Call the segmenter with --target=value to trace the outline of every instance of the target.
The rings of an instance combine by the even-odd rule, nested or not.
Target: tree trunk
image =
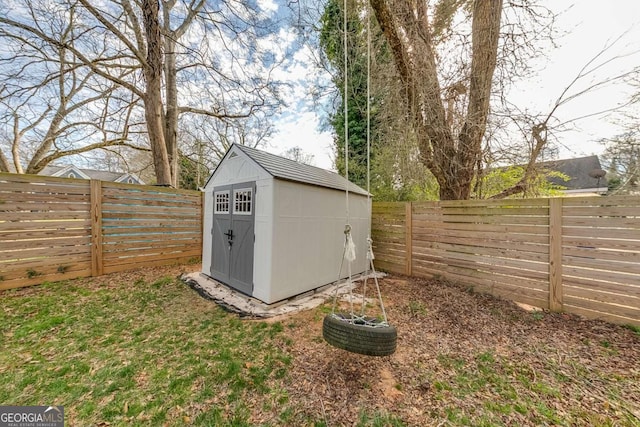
[[[502,0],[476,0],[474,3],[472,29],[472,55],[471,72],[469,86],[469,97],[466,120],[460,133],[458,152],[460,160],[460,169],[457,175],[457,180],[462,183],[460,198],[467,200],[470,196],[471,185],[475,175],[475,166],[480,158],[482,150],[482,142],[486,129],[487,117],[489,112],[492,81],[496,66],[499,35],[502,10]]]
[[[175,41],[170,37],[165,37],[165,72],[166,86],[165,90],[166,102],[166,108],[164,134],[169,161],[171,168],[171,175],[173,187],[177,188],[179,184],[179,163],[177,137],[178,117],[177,92],[176,65]]]
[[[2,151],[1,149],[0,151],[0,172],[10,172],[9,166],[9,162],[7,158]]]
[[[394,60],[407,94],[406,105],[417,135],[421,161],[432,172],[440,187],[440,198],[444,200],[469,199],[475,172],[475,165],[481,153],[481,147],[488,115],[491,84],[495,68],[502,7],[502,0],[475,0],[473,6],[472,39],[472,62],[469,86],[469,103],[464,124],[457,141],[448,123],[445,106],[442,97],[430,28],[428,20],[426,2],[413,3],[407,0],[369,0],[372,8],[393,54]]]
[[[154,162],[157,184],[162,185],[173,185],[171,171],[164,133],[163,106],[161,92],[161,85],[163,65],[162,48],[162,39],[158,17],[159,9],[158,0],[143,0],[142,4],[144,24],[147,43],[147,52],[146,63],[144,67],[144,74],[146,85],[144,96],[145,112],[148,134]]]

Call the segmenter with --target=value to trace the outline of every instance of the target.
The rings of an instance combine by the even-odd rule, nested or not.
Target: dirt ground
[[[574,315],[526,311],[511,302],[475,293],[459,285],[438,281],[389,276],[380,282],[390,322],[398,329],[398,349],[392,356],[379,358],[362,356],[330,347],[322,338],[322,320],[329,306],[293,315],[282,323],[289,326],[284,332],[292,339],[293,365],[286,386],[292,406],[300,412],[324,420],[327,425],[354,425],[362,421],[362,412],[380,414],[381,426],[399,420],[408,425],[640,425],[640,337],[637,330],[598,321],[588,321]]]

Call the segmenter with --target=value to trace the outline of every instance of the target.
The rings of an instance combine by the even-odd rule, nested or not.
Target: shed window
[[[215,192],[214,196],[215,198],[215,206],[214,213],[219,214],[229,214],[229,191],[221,191],[219,192]]]
[[[240,189],[234,190],[234,214],[247,215],[251,215],[252,211],[252,189]]]
[[[74,172],[70,172],[68,175],[68,178],[77,178],[76,174]]]

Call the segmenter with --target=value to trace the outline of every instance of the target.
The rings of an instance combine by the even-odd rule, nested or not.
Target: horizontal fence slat
[[[564,298],[566,304],[580,308],[582,308],[598,312],[610,314],[631,319],[640,319],[640,308],[636,307],[632,307],[615,304],[610,304],[589,299],[580,298],[570,295],[565,295]]]
[[[55,267],[72,265],[76,263],[90,262],[90,253],[81,253],[79,254],[66,254],[54,256],[41,257],[37,259],[32,259],[13,261],[6,261],[0,262],[0,271],[5,272],[20,271],[24,271],[31,269],[38,271],[43,268],[47,268],[50,266],[57,266]]]
[[[429,220],[414,219],[412,225],[413,230],[434,230],[432,229],[441,230],[462,231],[471,231],[498,234],[496,233],[508,234],[512,235],[517,234],[529,235],[534,234],[548,235],[548,229],[546,226],[524,225],[483,224],[477,223],[447,223]]]
[[[91,275],[91,268],[83,270],[52,274],[47,276],[38,276],[31,278],[2,281],[0,281],[0,290],[10,289],[41,284],[47,282],[59,281],[84,277],[87,277]]]
[[[9,231],[0,229],[0,242],[3,242],[2,246],[4,249],[4,242],[23,241],[32,239],[34,240],[69,237],[82,237],[90,235],[91,231],[89,228],[65,229],[53,228],[49,229],[23,230],[11,230]]]
[[[426,232],[422,229],[414,230],[413,237],[413,242],[426,241],[431,241],[447,243],[469,244],[474,246],[509,247],[510,245],[518,247],[526,251],[548,253],[548,236],[527,236],[513,235],[507,236],[495,234],[477,233],[466,231],[457,232],[450,230],[434,230],[430,232]]]
[[[90,243],[90,238],[88,235],[82,236],[77,235],[68,237],[56,236],[48,238],[27,239],[8,241],[3,241],[2,245],[0,248],[0,253],[7,251],[25,250],[35,248],[39,248],[43,247],[47,248],[64,247],[82,245],[86,245]]]

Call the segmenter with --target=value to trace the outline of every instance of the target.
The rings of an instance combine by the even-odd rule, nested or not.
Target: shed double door
[[[211,265],[211,276],[215,279],[230,286],[243,293],[251,295],[253,291],[254,235],[255,211],[255,182],[249,182],[218,187],[214,188],[213,199],[212,260]]]

